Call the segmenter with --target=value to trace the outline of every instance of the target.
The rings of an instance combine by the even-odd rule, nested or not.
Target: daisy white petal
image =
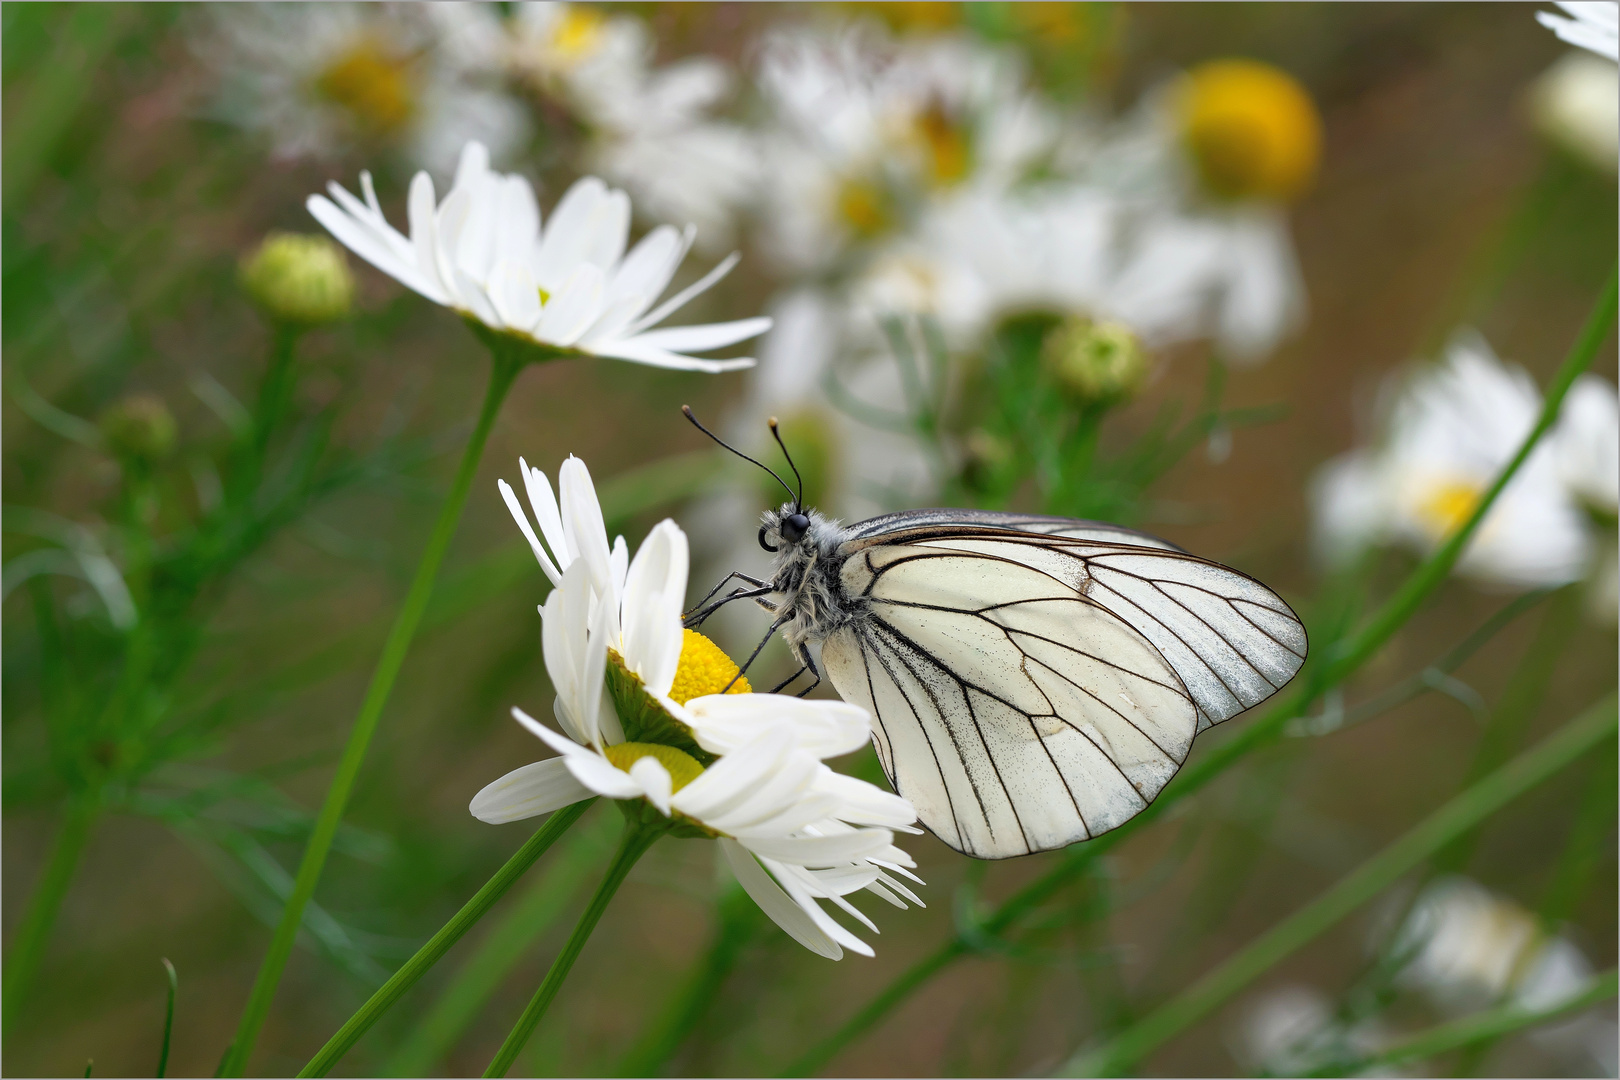
[[[473,816],[488,823],[501,823],[539,816],[589,797],[594,793],[579,782],[561,758],[552,758],[520,767],[488,785],[475,795],[468,807]]]
[[[835,960],[842,959],[842,948],[822,930],[802,906],[789,897],[747,849],[734,840],[722,838],[719,844],[739,883],[766,915],[797,942],[821,956]]]
[[[634,762],[629,771],[629,777],[637,783],[648,800],[667,817],[671,814],[671,801],[673,781],[667,769],[653,757],[643,757]]]

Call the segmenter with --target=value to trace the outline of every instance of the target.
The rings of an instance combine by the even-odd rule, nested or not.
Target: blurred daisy
[[[368,172],[360,175],[364,202],[334,182],[327,186],[331,199],[315,194],[306,202],[312,215],[353,252],[420,294],[496,332],[553,350],[616,358],[668,368],[717,372],[751,366],[752,358],[713,360],[689,354],[731,345],[764,332],[770,320],[754,318],[725,323],[651,329],[722,277],[737,261],[733,255],[696,282],[654,308],[692,243],[693,229],[656,228],[626,253],[631,211],[628,197],[591,176],[579,180],[564,194],[544,227],[533,190],[525,178],[491,171],[485,147],[475,142],[465,146],[450,193],[436,206],[433,180],[423,171],[413,177],[409,199],[410,237],[401,234],[384,219]]]
[[[1207,336],[1214,340],[1227,360],[1239,365],[1259,362],[1304,322],[1305,292],[1286,218],[1287,205],[1311,184],[1320,156],[1320,120],[1310,96],[1298,82],[1277,68],[1244,59],[1206,62],[1148,94],[1134,115],[1099,140],[1070,141],[1063,153],[1069,168],[1118,197],[1123,206],[1119,268],[1106,306],[1109,314],[1130,324],[1150,344]]]
[[[696,224],[703,242],[712,246],[730,243],[737,211],[752,194],[756,172],[752,137],[738,126],[714,119],[712,114],[731,92],[731,73],[713,58],[690,58],[658,69],[651,66],[652,44],[640,20],[629,16],[610,16],[590,7],[564,3],[527,3],[516,5],[503,55],[505,66],[530,88],[566,108],[585,131],[584,167],[629,190],[639,211],[656,222]]]
[[[1341,1062],[1355,1061],[1376,1053],[1387,1042],[1387,1035],[1374,1020],[1348,1026],[1336,1017],[1333,1002],[1313,987],[1286,984],[1257,995],[1246,1004],[1241,1021],[1232,1034],[1231,1047],[1234,1057],[1253,1075],[1290,1076],[1311,1075]],[[1392,1072],[1378,1071],[1353,1075],[1400,1075]]]
[[[520,105],[483,80],[472,39],[483,33],[476,15],[463,5],[333,4],[243,4],[212,12],[211,28],[197,44],[198,52],[219,70],[221,85],[217,111],[228,121],[267,133],[277,158],[332,157],[352,148],[398,148],[413,162],[432,169],[449,169],[464,141],[474,137],[501,154],[525,137],[528,123]]]
[[[1393,403],[1381,445],[1342,456],[1324,467],[1313,488],[1316,542],[1329,561],[1342,561],[1370,544],[1404,543],[1425,554],[1440,544],[1468,517],[1500,469],[1509,461],[1534,424],[1543,403],[1531,376],[1498,360],[1482,339],[1467,335],[1452,342],[1443,363],[1414,373]],[[1515,587],[1554,586],[1581,579],[1589,567],[1593,545],[1589,522],[1560,478],[1558,444],[1565,438],[1561,431],[1541,442],[1491,508],[1458,564],[1458,571],[1479,581]],[[1571,466],[1586,475],[1586,465]],[[1583,456],[1571,448],[1566,457]]]
[[[869,784],[831,771],[822,760],[854,751],[871,737],[865,712],[848,704],[750,693],[729,658],[704,637],[680,626],[688,563],[685,536],[667,520],[654,529],[629,565],[618,610],[596,596],[583,558],[570,563],[542,610],[544,655],[558,694],[555,710],[564,738],[517,709],[514,718],[560,755],[513,771],[481,790],[470,805],[474,817],[496,823],[536,816],[596,794],[634,803],[677,835],[716,838],[741,885],[779,926],[817,954],[838,959],[845,948],[870,956],[871,948],[833,919],[819,904],[826,899],[874,931],[877,927],[845,898],[863,888],[902,908],[918,899],[899,879],[915,863],[892,842],[894,829],[910,830],[916,814],[908,802]]]
[[[1024,177],[1056,139],[1056,124],[1048,109],[1024,89],[1022,72],[1009,55],[961,38],[906,39],[895,43],[867,28],[831,34],[790,31],[768,40],[757,77],[776,124],[763,140],[762,165],[765,172],[770,249],[786,267],[800,270],[827,269],[854,248],[909,227],[930,197],[966,186],[1004,186]]]
[[[1448,876],[1431,884],[1421,894],[1390,945],[1393,953],[1412,957],[1398,977],[1401,984],[1421,991],[1447,1012],[1465,1013],[1507,1001],[1528,1010],[1550,1009],[1584,989],[1595,972],[1580,949],[1566,937],[1546,935],[1530,911],[1468,879]],[[1612,1076],[1615,1062],[1616,1026],[1589,1013],[1565,1021],[1531,1029],[1530,1036],[1550,1050],[1591,1054]]]
[[[1556,62],[1531,86],[1530,105],[1533,118],[1540,131],[1551,141],[1591,165],[1612,175],[1620,168],[1620,66],[1586,52],[1572,51]]]
[[[1577,2],[1558,2],[1557,5],[1566,15],[1538,12],[1536,17],[1541,24],[1552,30],[1561,40],[1614,61],[1620,61],[1620,5],[1610,0],[1577,0]]]

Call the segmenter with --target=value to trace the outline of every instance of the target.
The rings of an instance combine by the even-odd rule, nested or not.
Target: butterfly
[[[1296,675],[1308,651],[1303,623],[1276,593],[1247,575],[1187,552],[1161,539],[1116,525],[1058,517],[956,509],[903,510],[845,526],[809,508],[778,475],[792,500],[763,515],[758,543],[775,556],[769,578],[730,574],[686,619],[692,627],[730,600],[751,599],[776,616],[748,664],[779,630],[802,666],[777,692],[807,673],[820,683],[813,644],[838,695],[871,713],[875,752],[893,788],[914,805],[923,824],[953,848],[972,857],[1000,859],[1063,847],[1113,829],[1146,807],[1183,764],[1195,735],[1267,699]],[[745,583],[717,601],[714,596],[734,578]]]

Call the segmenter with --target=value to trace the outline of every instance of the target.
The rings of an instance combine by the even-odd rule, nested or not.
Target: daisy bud
[[[1096,322],[1080,317],[1070,317],[1048,334],[1042,346],[1043,361],[1057,383],[1064,391],[1083,402],[1115,402],[1132,396],[1140,386],[1147,372],[1146,358],[1137,336],[1123,324],[1112,322]]]
[[[1320,155],[1321,121],[1310,96],[1296,80],[1276,67],[1250,60],[1219,60],[1197,66],[1184,77],[1178,101],[1182,136],[1206,188],[1217,197],[1286,200],[1302,192],[1314,175]]]
[[[177,424],[162,398],[149,394],[134,394],[123,399],[106,410],[100,418],[99,427],[109,449],[121,459],[134,459],[148,463],[160,461],[174,451],[177,441]]]
[[[310,326],[339,320],[349,313],[353,301],[354,281],[339,245],[322,236],[272,232],[241,265],[241,281],[250,296],[273,321]]]

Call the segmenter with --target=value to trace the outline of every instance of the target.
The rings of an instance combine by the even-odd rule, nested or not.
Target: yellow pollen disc
[[[694,630],[684,629],[683,644],[669,698],[683,705],[692,698],[719,693],[752,693],[746,677],[738,677],[739,667],[712,641]],[[730,690],[724,690],[728,683],[732,683]]]
[[[1453,480],[1440,483],[1421,500],[1418,507],[1418,514],[1424,523],[1438,539],[1449,535],[1465,522],[1478,506],[1482,493],[1479,486],[1460,481]]]
[[[874,237],[885,231],[891,223],[886,195],[877,184],[863,180],[850,179],[842,185],[836,196],[837,211],[846,221],[857,235],[864,238]]]
[[[1320,156],[1321,122],[1311,97],[1295,79],[1273,66],[1249,60],[1224,60],[1205,63],[1187,73],[1181,89],[1180,118],[1183,136],[1207,187],[1219,197],[1287,199],[1300,193],[1312,179]]]
[[[373,38],[364,38],[342,53],[315,78],[314,89],[319,95],[345,108],[365,127],[379,134],[390,134],[404,127],[416,110],[408,58],[390,50]]]
[[[970,158],[968,142],[962,130],[947,113],[942,103],[935,101],[915,121],[915,132],[927,152],[931,182],[936,186],[950,186],[963,178],[969,170]]]
[[[627,774],[634,763],[644,757],[652,757],[662,765],[672,778],[672,792],[678,792],[703,772],[703,767],[693,757],[675,747],[659,744],[626,742],[605,747],[604,753],[610,763]]]
[[[556,51],[567,59],[576,60],[589,56],[596,51],[601,37],[604,20],[602,15],[593,10],[575,4],[570,6],[557,25],[552,38],[552,44]]]

